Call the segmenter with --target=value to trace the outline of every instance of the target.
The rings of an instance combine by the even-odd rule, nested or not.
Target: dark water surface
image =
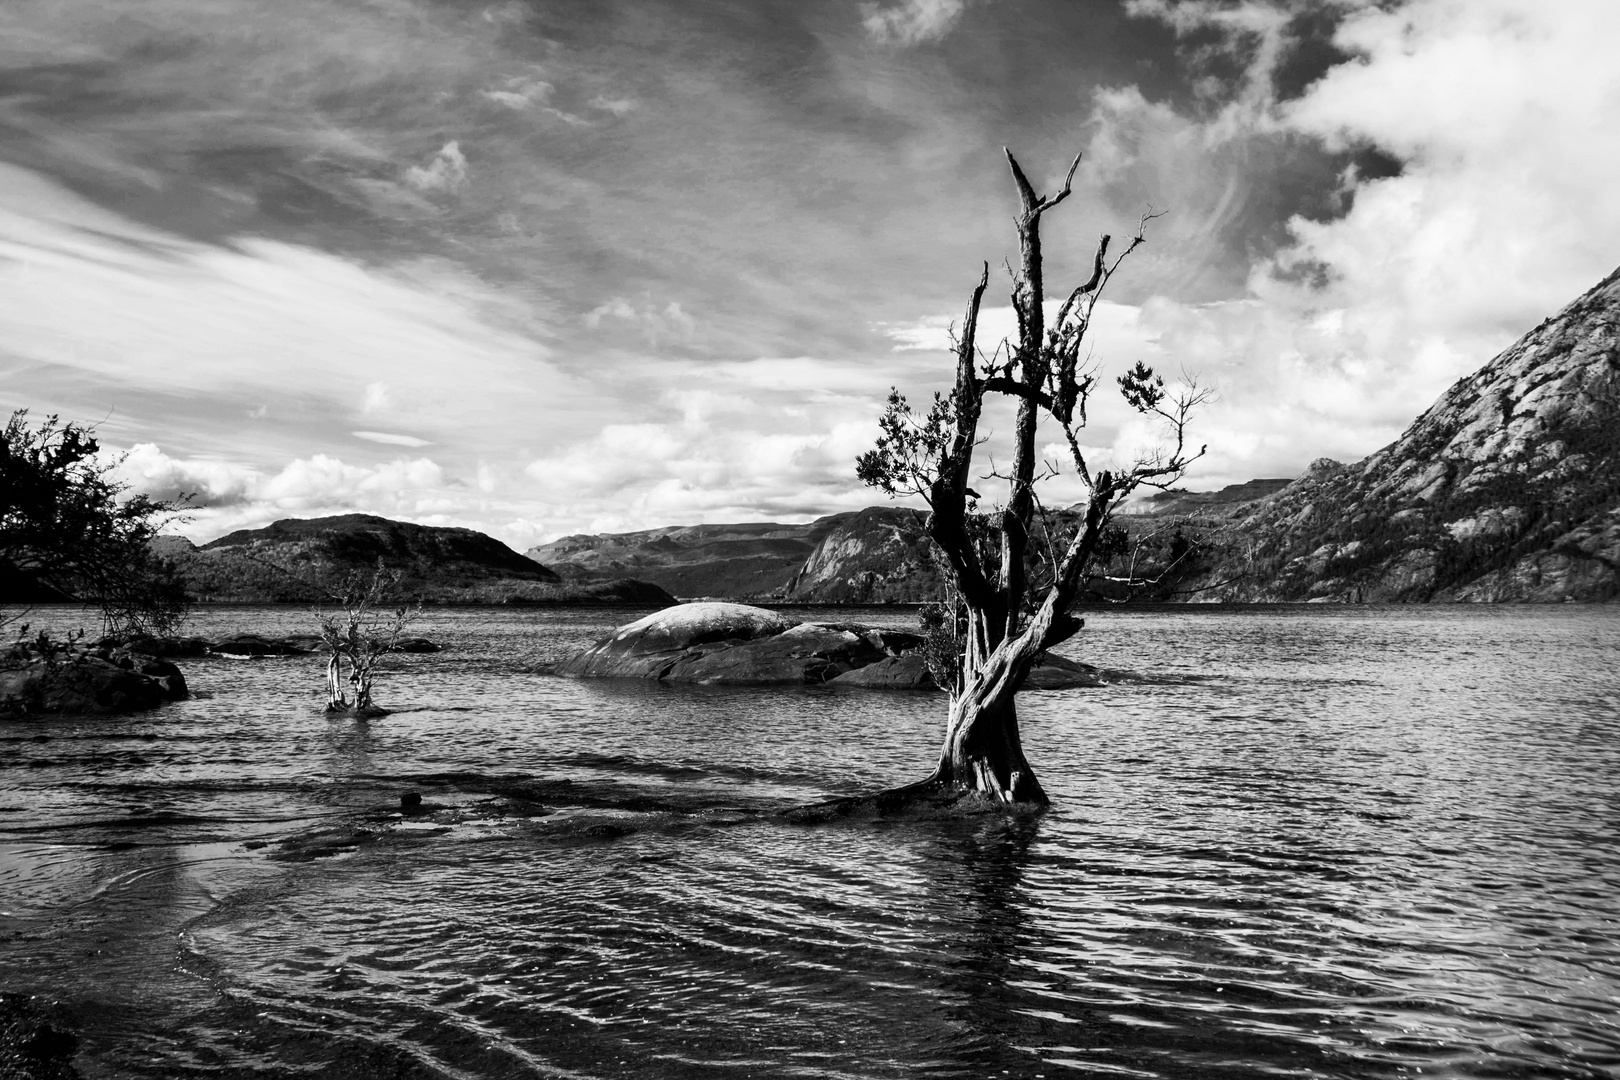
[[[638,613],[433,610],[419,631],[450,646],[443,654],[399,657],[377,693],[397,713],[368,723],[322,716],[320,660],[190,661],[185,670],[198,698],[137,717],[0,724],[0,987],[64,1000],[84,1038],[77,1066],[88,1077],[1558,1077],[1620,1075],[1620,608],[1173,608],[1107,610],[1064,652],[1118,671],[1106,688],[1024,695],[1026,748],[1055,803],[1045,815],[784,825],[773,810],[920,776],[937,753],[942,697],[820,688],[772,692],[555,679],[543,666]],[[212,609],[197,617],[193,633],[307,631],[302,610]],[[404,791],[422,792],[428,814],[391,817]],[[907,612],[852,613],[903,626]]]

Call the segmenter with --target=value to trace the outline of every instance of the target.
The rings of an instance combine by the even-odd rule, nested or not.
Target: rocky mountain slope
[[[397,594],[439,603],[533,603],[582,602],[666,604],[674,599],[642,582],[604,581],[585,587],[563,585],[559,575],[486,535],[469,529],[426,526],[356,514],[312,519],[284,519],[262,529],[236,531],[197,548],[182,537],[159,537],[160,553],[176,562],[187,582],[190,595],[201,601],[262,602],[308,601],[323,598],[325,589],[351,572],[370,570],[380,559],[401,577]]]
[[[839,517],[783,588],[784,600],[805,603],[859,603],[915,602],[938,599],[942,577],[930,556],[930,544],[923,530],[925,513],[904,507],[876,506]]]
[[[1611,600],[1620,591],[1620,270],[1471,375],[1458,381],[1395,442],[1352,466],[1321,459],[1289,487],[1244,508],[1207,535],[1211,547],[1184,586],[1203,589],[1200,599],[1243,601],[1524,601]]]
[[[627,576],[648,581],[682,597],[779,597],[788,580],[792,579],[828,532],[852,514],[837,514],[805,524],[751,523],[668,527],[624,534],[578,534],[530,549],[526,556],[551,568],[570,581],[586,583]]]

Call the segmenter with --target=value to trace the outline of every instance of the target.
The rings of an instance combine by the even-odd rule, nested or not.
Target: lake
[[[943,695],[822,688],[751,690],[552,678],[546,666],[642,611],[431,609],[413,631],[447,645],[444,653],[392,657],[376,692],[394,714],[368,722],[324,717],[320,658],[182,661],[195,698],[128,719],[64,718],[0,724],[0,988],[58,999],[82,1035],[77,1067],[86,1077],[1409,1077],[1614,1077],[1620,1069],[1620,607],[1122,607],[1087,613],[1088,628],[1060,651],[1109,670],[1105,688],[1024,694],[1020,708],[1027,753],[1054,802],[1046,814],[850,819],[823,825],[785,824],[777,810],[914,779],[931,768],[943,725]],[[308,632],[313,620],[301,609],[211,608],[196,615],[188,633]],[[907,610],[803,611],[805,617],[911,626]],[[427,814],[397,815],[403,793],[420,792]],[[65,625],[75,613],[45,608],[33,621]]]

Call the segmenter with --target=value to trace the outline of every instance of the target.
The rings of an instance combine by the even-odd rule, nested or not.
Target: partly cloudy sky
[[[1391,440],[1443,390],[1620,264],[1620,5],[1611,0],[151,0],[6,0],[0,7],[0,405],[94,424],[134,485],[161,495],[197,491],[194,539],[281,518],[357,511],[483,529],[520,548],[564,534],[705,521],[798,520],[881,501],[853,477],[891,383],[920,397],[947,380],[946,335],[979,271],[1013,254],[1014,193],[1000,151],[1008,145],[1047,191],[1082,150],[1074,196],[1046,221],[1049,283],[1082,278],[1099,233],[1126,234],[1147,207],[1168,211],[1113,284],[1094,344],[1106,372],[1143,359],[1216,388],[1193,433],[1211,448],[1187,482],[1194,489],[1297,473],[1319,456],[1356,460]],[[1086,442],[1123,458],[1148,435],[1102,404]],[[1006,276],[993,274],[987,323],[1008,327]]]

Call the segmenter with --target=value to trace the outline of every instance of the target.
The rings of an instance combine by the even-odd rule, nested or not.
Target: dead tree
[[[316,609],[322,639],[328,651],[326,677],[328,698],[326,712],[368,717],[385,715],[387,711],[376,705],[371,694],[378,661],[393,650],[405,628],[420,614],[420,608],[407,604],[388,604],[388,597],[398,582],[400,575],[387,569],[380,558],[372,571],[350,571],[331,595],[338,610]],[[345,662],[349,668],[346,681],[342,673]],[[345,695],[345,681],[352,698]]]
[[[986,264],[955,339],[956,377],[950,396],[936,394],[925,416],[914,412],[898,389],[890,393],[876,446],[858,459],[859,478],[891,495],[919,495],[931,507],[926,526],[951,585],[953,614],[947,621],[960,658],[949,681],[949,716],[938,766],[930,778],[877,797],[884,806],[920,795],[974,795],[998,804],[1046,805],[1047,796],[1022,752],[1014,696],[1045,652],[1076,634],[1083,623],[1068,610],[1100,563],[1107,526],[1122,501],[1140,486],[1168,487],[1205,451],[1190,451],[1185,440],[1189,413],[1206,397],[1190,379],[1174,393],[1142,362],[1115,380],[1124,400],[1139,413],[1163,421],[1163,443],[1151,455],[1119,468],[1094,470],[1078,439],[1099,377],[1083,351],[1097,303],[1121,262],[1145,241],[1146,213],[1125,249],[1110,257],[1110,236],[1100,238],[1089,279],[1068,293],[1048,326],[1040,231],[1041,217],[1069,197],[1078,156],[1057,195],[1039,197],[1009,150],[1006,157],[1022,204],[1017,223],[1021,261],[1011,272],[1017,335],[985,355],[977,341],[980,306],[989,278]],[[1059,429],[1086,494],[1067,527],[1043,512],[1036,486],[1060,470],[1037,456],[1042,427]],[[1011,398],[1015,411],[1011,471],[974,475],[982,409],[993,394]],[[1006,498],[985,512],[969,482],[1004,482]]]

